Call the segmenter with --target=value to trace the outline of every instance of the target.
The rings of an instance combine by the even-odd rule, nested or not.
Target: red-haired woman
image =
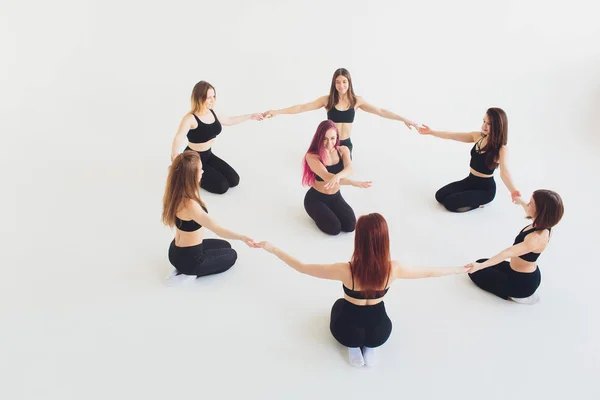
[[[232,126],[248,120],[262,120],[263,116],[259,113],[230,117],[221,114],[217,115],[213,109],[216,101],[216,92],[214,87],[206,81],[199,81],[192,90],[191,100],[192,108],[182,119],[173,141],[172,147],[171,160],[175,158],[187,140],[187,147],[183,150],[195,150],[200,156],[203,164],[204,172],[200,186],[211,193],[220,194],[227,192],[229,188],[238,186],[240,178],[237,172],[226,162],[212,152],[212,147],[223,126]]]
[[[203,167],[200,156],[196,152],[187,150],[175,157],[170,167],[163,199],[163,207],[162,220],[165,225],[176,228],[176,233],[168,252],[169,259],[175,270],[170,278],[176,277],[180,280],[194,279],[197,277],[221,273],[232,267],[237,259],[237,253],[227,241],[218,239],[204,239],[205,227],[223,238],[243,241],[250,247],[257,247],[251,238],[231,231],[221,226],[209,216],[206,206],[200,197],[199,184],[203,174]]]
[[[269,118],[282,114],[296,114],[304,112],[316,110],[324,107],[327,112],[327,118],[335,123],[340,133],[341,145],[348,147],[351,156],[353,147],[350,136],[355,115],[356,108],[389,119],[397,120],[402,122],[410,129],[413,127],[417,128],[417,124],[405,118],[390,111],[372,105],[366,102],[362,97],[355,95],[349,71],[344,68],[339,68],[334,72],[331,83],[329,95],[323,96],[309,103],[297,105],[283,109],[266,111],[262,114],[265,118]]]
[[[337,341],[348,348],[350,363],[355,366],[373,365],[375,358],[375,349],[385,343],[391,334],[393,324],[387,315],[383,299],[389,288],[395,279],[410,279],[442,276],[467,272],[468,267],[415,268],[404,265],[397,261],[390,259],[389,232],[387,223],[383,216],[377,213],[373,213],[359,217],[356,226],[353,255],[350,262],[345,262],[330,264],[305,264],[268,242],[258,242],[258,246],[273,254],[297,271],[319,278],[342,281],[345,296],[336,301],[331,311],[330,330]]]
[[[354,212],[341,195],[340,185],[350,185],[363,188],[371,187],[371,182],[360,182],[348,179],[353,172],[349,149],[340,145],[339,134],[335,124],[331,121],[327,120],[320,123],[313,137],[312,141],[303,161],[303,168],[302,185],[311,187],[305,195],[304,206],[307,213],[313,219],[320,230],[330,235],[338,235],[341,231],[348,232],[354,231],[356,220]]]
[[[508,133],[508,120],[505,112],[499,108],[489,108],[484,116],[481,131],[459,133],[436,131],[432,130],[426,125],[416,128],[420,134],[469,143],[474,143],[470,153],[470,173],[466,178],[446,185],[437,191],[435,195],[436,200],[451,212],[466,212],[483,206],[489,203],[496,197],[496,185],[493,174],[496,168],[500,167],[500,176],[505,185],[511,193],[513,203],[521,193],[515,188],[508,167],[508,151],[507,147]]]
[[[536,190],[527,204],[520,197],[515,200],[524,208],[528,219],[534,220],[531,224],[522,229],[516,237],[512,246],[489,259],[480,259],[471,265],[469,275],[472,281],[480,288],[506,300],[512,300],[519,303],[528,304],[534,304],[540,299],[536,292],[541,282],[541,274],[536,261],[548,244],[551,230],[562,218],[564,211],[562,199],[556,192],[548,190]]]

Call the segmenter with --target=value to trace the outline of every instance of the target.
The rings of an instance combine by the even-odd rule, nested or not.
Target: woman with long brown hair
[[[349,149],[340,145],[339,132],[333,121],[325,120],[319,124],[303,160],[302,184],[310,187],[304,198],[304,206],[307,213],[314,221],[321,231],[330,235],[336,235],[342,232],[354,232],[356,221],[355,213],[342,196],[340,188],[341,185],[349,185],[361,188],[367,188],[371,186],[371,181],[357,181],[347,178],[353,174],[353,169]]]
[[[250,247],[256,247],[254,241],[247,236],[236,233],[218,225],[208,214],[206,206],[200,197],[199,186],[203,173],[203,167],[200,156],[194,151],[187,150],[175,157],[170,167],[163,199],[162,221],[165,225],[176,228],[175,237],[170,245],[168,254],[170,262],[176,268],[171,277],[181,275],[192,278],[224,272],[233,266],[237,259],[237,253],[227,241],[219,239],[204,239],[204,227],[223,238],[243,241]]]
[[[350,262],[327,264],[305,264],[268,242],[259,242],[258,246],[273,254],[298,272],[319,278],[342,281],[345,296],[337,300],[331,309],[330,331],[337,341],[348,348],[349,360],[353,366],[373,365],[375,358],[375,349],[385,343],[391,334],[392,323],[386,312],[383,299],[395,279],[410,279],[436,277],[467,272],[469,266],[457,267],[421,268],[410,267],[390,259],[389,233],[387,222],[381,214],[373,213],[359,217],[356,225],[353,254]]]
[[[480,288],[506,300],[512,300],[518,303],[533,304],[540,300],[536,292],[541,282],[541,274],[536,261],[548,244],[552,228],[562,219],[564,208],[561,197],[553,190],[535,190],[527,204],[519,197],[515,200],[523,207],[528,219],[532,219],[532,223],[521,230],[516,237],[512,246],[490,258],[480,259],[471,264],[469,275],[472,281]]]
[[[248,120],[262,120],[263,116],[259,113],[231,117],[223,115],[220,111],[218,115],[213,109],[216,101],[216,90],[211,84],[205,81],[199,81],[192,90],[191,101],[192,108],[182,119],[172,144],[171,161],[175,158],[187,140],[187,146],[184,150],[194,150],[200,155],[204,169],[204,174],[200,186],[211,193],[220,194],[227,192],[229,188],[238,186],[240,178],[237,172],[227,163],[213,153],[212,148],[216,138],[221,132],[223,126],[232,126]]]
[[[496,185],[493,174],[496,168],[501,167],[500,177],[510,192],[513,203],[520,193],[513,184],[511,175],[508,169],[508,151],[507,147],[508,123],[506,114],[501,108],[489,108],[484,115],[481,131],[462,133],[436,131],[432,130],[425,124],[417,129],[420,134],[433,136],[444,139],[448,139],[468,143],[475,143],[471,149],[470,172],[465,179],[448,184],[437,191],[435,195],[436,200],[448,210],[454,212],[466,212],[480,207],[491,202],[495,198],[496,190]]]
[[[266,118],[271,118],[283,114],[296,114],[319,109],[324,107],[327,112],[328,119],[334,122],[340,133],[340,145],[348,147],[352,156],[353,145],[350,137],[356,110],[358,109],[389,119],[401,121],[410,129],[417,126],[417,124],[399,115],[385,109],[377,107],[368,103],[361,97],[356,95],[353,88],[352,81],[349,71],[344,68],[339,68],[334,73],[331,82],[329,95],[322,96],[315,100],[309,103],[296,105],[283,109],[266,111],[262,115]]]

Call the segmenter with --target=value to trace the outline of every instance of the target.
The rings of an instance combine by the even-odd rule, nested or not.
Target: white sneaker
[[[177,271],[178,270],[174,269],[169,276],[166,277],[167,285],[172,286],[178,286],[187,282],[195,280],[197,277],[194,275],[189,275],[181,274],[177,275]]]
[[[524,298],[510,298],[511,300],[520,304],[523,304],[532,305],[536,303],[540,300],[540,296],[536,293],[534,293],[534,294],[528,297]]]
[[[358,346],[354,348],[348,348],[348,351],[350,364],[356,367],[362,367],[365,363],[361,350]]]
[[[365,346],[364,348],[363,346],[363,354],[366,366],[374,366],[376,361],[376,349],[374,348],[370,348]]]

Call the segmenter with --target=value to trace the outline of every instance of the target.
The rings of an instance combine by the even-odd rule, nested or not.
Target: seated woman
[[[331,264],[305,264],[284,252],[268,242],[259,242],[258,246],[273,254],[299,272],[319,278],[342,281],[344,296],[335,302],[331,311],[330,328],[331,333],[337,341],[348,348],[349,360],[353,366],[372,366],[375,361],[375,349],[385,343],[391,334],[392,323],[386,312],[383,299],[394,280],[433,277],[455,274],[466,273],[469,267],[413,268],[390,259],[389,233],[387,223],[383,216],[377,213],[360,216],[357,222],[354,243],[354,251],[351,261]]]
[[[327,120],[320,123],[305,156],[304,161],[302,184],[311,187],[305,195],[304,206],[307,213],[313,219],[320,230],[330,235],[338,235],[341,231],[348,232],[354,231],[356,220],[355,213],[342,196],[340,190],[340,185],[350,185],[363,188],[371,187],[371,182],[359,182],[346,178],[353,173],[352,164],[348,148],[340,145],[339,134],[335,124],[331,121]]]
[[[175,158],[187,140],[187,146],[184,150],[194,150],[200,155],[205,171],[200,186],[209,192],[217,194],[225,194],[230,188],[239,185],[240,178],[237,172],[225,161],[213,153],[212,149],[217,137],[222,132],[222,126],[232,126],[248,120],[263,120],[262,114],[250,114],[231,117],[219,112],[215,112],[214,108],[216,100],[216,90],[211,84],[205,81],[200,81],[194,86],[191,97],[192,108],[182,119],[173,141],[171,155],[171,161]]]
[[[284,114],[297,114],[322,108],[326,110],[328,119],[334,122],[341,135],[341,145],[346,146],[352,157],[353,144],[351,140],[352,127],[357,109],[380,116],[384,118],[403,122],[410,130],[413,127],[418,128],[416,123],[390,111],[368,103],[365,99],[355,94],[351,76],[348,70],[344,68],[339,68],[334,72],[330,86],[329,94],[318,98],[310,103],[300,104],[283,109],[266,111],[262,115],[266,118],[270,118]]]
[[[237,253],[227,241],[218,239],[204,239],[204,227],[224,238],[244,241],[249,247],[256,247],[254,241],[249,237],[227,230],[216,223],[209,215],[206,207],[199,194],[200,189],[199,185],[203,172],[200,156],[195,151],[187,150],[174,158],[170,167],[163,202],[162,220],[165,225],[176,228],[175,239],[171,242],[168,254],[169,260],[175,269],[170,278],[182,275],[177,279],[185,280],[207,275],[221,273],[232,267],[237,259]]]
[[[446,185],[438,190],[435,195],[436,200],[448,210],[454,212],[464,212],[479,208],[491,202],[496,196],[496,185],[493,174],[497,167],[501,168],[500,176],[506,186],[511,193],[512,201],[521,194],[515,187],[508,169],[508,151],[507,147],[508,125],[507,116],[501,108],[489,108],[486,112],[480,132],[457,133],[436,131],[432,130],[426,125],[417,128],[420,134],[427,134],[444,139],[449,139],[469,143],[475,143],[471,149],[470,172],[466,178]]]
[[[519,196],[516,200],[524,209],[528,218],[533,219],[533,223],[522,229],[516,237],[512,246],[489,259],[480,259],[471,265],[469,275],[472,281],[482,289],[504,299],[526,304],[533,304],[540,300],[536,292],[541,282],[541,275],[537,262],[538,257],[548,244],[551,230],[562,218],[564,209],[561,197],[555,192],[548,190],[536,190],[533,194],[529,203],[524,203]],[[511,261],[506,261],[507,257]]]

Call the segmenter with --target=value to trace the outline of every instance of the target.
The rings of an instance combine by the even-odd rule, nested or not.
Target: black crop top
[[[482,138],[476,143],[474,145],[471,150],[470,155],[471,155],[470,166],[472,168],[476,171],[486,175],[490,175],[494,173],[495,168],[491,169],[487,167],[485,161],[487,153],[480,153],[481,147],[477,149],[484,137],[483,135]]]
[[[532,232],[536,231],[536,229],[532,227],[532,228],[526,231],[525,232],[525,228],[522,229],[515,239],[513,245],[515,245],[519,243],[522,243],[527,235]],[[526,261],[533,262],[537,261],[537,260],[541,253],[537,253],[529,252],[518,257]],[[551,232],[551,228],[548,228],[549,232]]]
[[[358,299],[378,299],[384,297],[387,293],[389,289],[387,286],[389,282],[389,277],[391,274],[391,268],[389,272],[387,280],[385,285],[386,289],[378,291],[374,298],[373,296],[370,297],[365,294],[365,291],[354,291],[354,279],[352,271],[352,268],[350,268],[352,277],[352,289],[347,288],[343,283],[343,289],[346,295],[353,298]]]
[[[203,226],[193,220],[182,220],[177,217],[175,217],[175,219],[176,227],[182,231],[188,232],[192,232],[197,230],[201,228]],[[204,211],[208,213],[207,209],[203,206],[201,207],[205,210]]]
[[[344,169],[344,165],[342,157],[338,147],[337,152],[338,152],[339,160],[337,164],[329,165],[331,166],[326,166],[327,171],[333,174],[336,174],[340,172]],[[315,180],[318,181],[323,181],[323,180],[319,175],[315,174]]]
[[[355,113],[355,108],[349,108],[348,110],[342,111],[338,110],[334,105],[330,110],[327,111],[327,115],[328,119],[334,122],[339,123],[351,123],[354,121]]]
[[[216,115],[213,110],[210,110],[216,120],[211,124],[204,123],[194,114],[192,114],[196,120],[199,125],[194,129],[189,130],[187,134],[188,141],[191,143],[205,143],[219,135],[222,129],[222,127]]]

